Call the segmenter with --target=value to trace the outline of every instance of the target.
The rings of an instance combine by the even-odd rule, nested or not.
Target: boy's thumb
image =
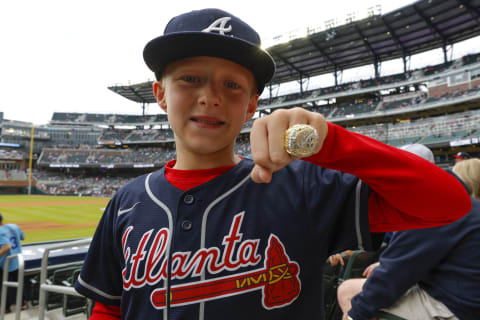
[[[272,174],[269,170],[262,167],[256,164],[255,165],[252,170],[251,175],[252,180],[257,183],[269,183],[271,182]]]

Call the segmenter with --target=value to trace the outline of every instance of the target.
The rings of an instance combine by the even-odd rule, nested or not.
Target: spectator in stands
[[[466,159],[463,161],[457,162],[453,168],[452,171],[460,177],[467,187],[471,194],[475,199],[480,200],[480,159],[476,158],[472,158],[470,159]]]
[[[11,250],[12,246],[8,238],[4,236],[0,236],[0,264],[1,262],[0,269],[0,280],[3,284],[3,272],[5,260],[8,255],[9,257],[9,251]],[[11,295],[9,291],[11,290],[7,288],[7,297],[6,301],[7,301],[5,313],[11,313],[10,306],[11,301],[8,301],[11,299]],[[10,266],[12,263],[12,261],[10,261]],[[12,274],[12,279],[14,278]]]
[[[422,144],[415,143],[413,144],[407,144],[400,147],[400,149],[407,151],[420,157],[434,164],[435,164],[435,161],[434,156],[431,150],[426,146]]]
[[[18,261],[15,257],[9,261],[9,266],[8,271],[5,271],[4,268],[5,260],[7,256],[18,254],[22,252],[21,240],[24,240],[24,234],[18,225],[14,224],[4,224],[3,217],[0,212],[0,244],[2,252],[4,248],[9,247],[8,251],[0,256],[0,264],[1,272],[0,276],[3,277],[3,272],[7,272],[9,273],[8,278],[9,281],[18,281]],[[10,312],[10,306],[16,303],[16,288],[9,287],[7,292],[6,305],[6,312]],[[22,302],[22,308],[24,308],[24,304]]]
[[[338,301],[344,313],[344,319],[353,319],[358,320],[374,318],[379,310],[410,320],[445,319],[452,320],[456,319],[477,320],[480,312],[480,251],[473,248],[480,247],[480,202],[472,198],[473,206],[471,212],[462,218],[450,224],[437,227],[394,232],[388,245],[378,262],[366,268],[364,274],[367,279],[350,279],[342,283],[338,290]],[[455,164],[454,171],[464,182],[470,181],[469,189],[478,193],[472,193],[477,199],[480,188],[480,159],[471,159]],[[418,147],[406,147],[407,150],[423,151]],[[433,154],[424,153],[433,159]]]
[[[353,250],[346,250],[342,252],[334,254],[329,257],[327,261],[330,265],[331,266],[336,266],[339,264],[343,266],[344,264],[345,266],[345,262],[355,251]]]
[[[466,152],[458,152],[458,153],[454,155],[455,160],[455,164],[456,163],[463,161],[463,160],[472,158],[470,154]]]

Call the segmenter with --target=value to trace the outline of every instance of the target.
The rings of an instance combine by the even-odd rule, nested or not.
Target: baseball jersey
[[[302,319],[317,318],[324,311],[321,302],[322,266],[327,256],[347,248],[370,245],[366,199],[369,193],[354,176],[336,171],[325,169],[303,161],[296,161],[275,175],[271,184],[256,184],[249,178],[254,162],[244,158],[239,164],[220,177],[185,192],[175,188],[165,179],[164,169],[139,178],[121,189],[109,203],[92,242],[82,273],[76,285],[77,291],[105,304],[121,305],[123,318],[133,319],[140,314],[146,319],[240,319],[250,316],[265,319]],[[171,299],[166,300],[168,290]]]
[[[4,269],[3,268],[6,257],[12,255],[17,254],[22,252],[21,242],[24,238],[24,234],[22,230],[15,224],[5,224],[0,226],[0,237],[6,238],[11,244],[11,248],[8,253],[0,257],[0,268]],[[15,257],[9,261],[9,271],[13,271],[18,269],[18,261]]]
[[[123,319],[323,319],[322,274],[324,262],[329,255],[346,249],[371,247],[370,226],[386,231],[401,220],[405,226],[437,223],[441,219],[446,220],[453,197],[464,215],[471,205],[468,195],[459,183],[459,191],[442,175],[442,170],[422,159],[407,161],[408,153],[382,144],[367,137],[349,134],[344,129],[329,124],[329,133],[320,156],[310,162],[297,160],[274,174],[270,184],[256,184],[249,178],[254,162],[246,158],[219,177],[186,191],[174,187],[165,177],[165,168],[143,176],[122,187],[109,203],[96,231],[80,276],[75,285],[77,291],[103,304],[121,306]],[[433,193],[443,200],[416,215],[414,210],[420,203],[407,203],[417,194],[407,187],[413,184],[430,186]],[[371,193],[368,186],[352,174],[325,168],[337,164],[353,171],[362,168],[365,177],[376,189]],[[362,159],[355,155],[365,146],[380,156]],[[396,208],[406,209],[409,214],[397,214],[403,220],[387,218],[399,212]],[[338,142],[346,133],[351,144]],[[441,178],[432,184],[432,171]],[[425,194],[420,199],[425,200],[433,195]],[[400,204],[393,209],[388,203]],[[393,192],[400,186],[404,192]],[[417,169],[421,174],[412,175]],[[352,162],[351,155],[358,161]]]

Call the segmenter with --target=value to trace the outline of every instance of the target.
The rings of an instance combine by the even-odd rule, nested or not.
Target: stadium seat
[[[87,298],[68,295],[64,295],[63,298],[62,308],[64,317],[67,317],[75,314],[87,312]],[[77,267],[77,268],[73,270],[71,276],[61,282],[67,286],[72,287],[75,281],[78,277],[81,271],[81,267]]]
[[[344,267],[340,265],[332,266],[327,262],[324,267],[322,284],[323,282],[323,293],[324,301],[325,319],[328,320],[340,320],[342,317],[342,313],[338,305],[337,300],[337,289],[340,283],[339,280],[344,270]]]
[[[326,263],[323,275],[324,303],[325,307],[325,320],[342,320],[342,312],[338,304],[337,297],[337,290],[339,285],[344,281],[351,278],[363,278],[363,272],[367,266],[377,261],[380,255],[386,247],[386,243],[383,243],[377,251],[371,251],[357,250],[349,257],[345,257],[345,266],[339,265],[332,267],[328,261]],[[384,318],[387,320],[399,320],[401,319],[388,318]]]
[[[337,290],[339,285],[344,281],[350,278],[354,275],[360,278],[364,268],[363,266],[373,257],[372,253],[361,250],[357,250],[350,257],[345,258],[346,262],[345,266],[339,265],[332,267],[327,260],[323,276],[324,299],[325,311],[325,320],[342,320],[342,312],[338,304],[337,297]],[[361,275],[358,275],[359,271]]]
[[[51,276],[47,277],[47,283],[57,285],[65,285],[64,281],[72,277],[72,273],[79,268],[78,264],[66,267],[58,268],[52,271]],[[63,299],[64,294],[50,292],[46,292],[46,300],[47,302],[46,309],[49,310],[62,307],[64,298]]]
[[[40,276],[40,272],[38,272],[30,277],[29,280],[29,288],[25,291],[28,299],[29,296],[30,298],[30,302],[32,306],[37,306],[39,302],[38,297],[39,299],[39,288]]]

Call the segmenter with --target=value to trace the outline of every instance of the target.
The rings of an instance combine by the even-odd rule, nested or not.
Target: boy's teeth
[[[210,121],[198,119],[196,119],[196,121],[201,122],[207,124],[219,124],[222,122],[218,121]]]

